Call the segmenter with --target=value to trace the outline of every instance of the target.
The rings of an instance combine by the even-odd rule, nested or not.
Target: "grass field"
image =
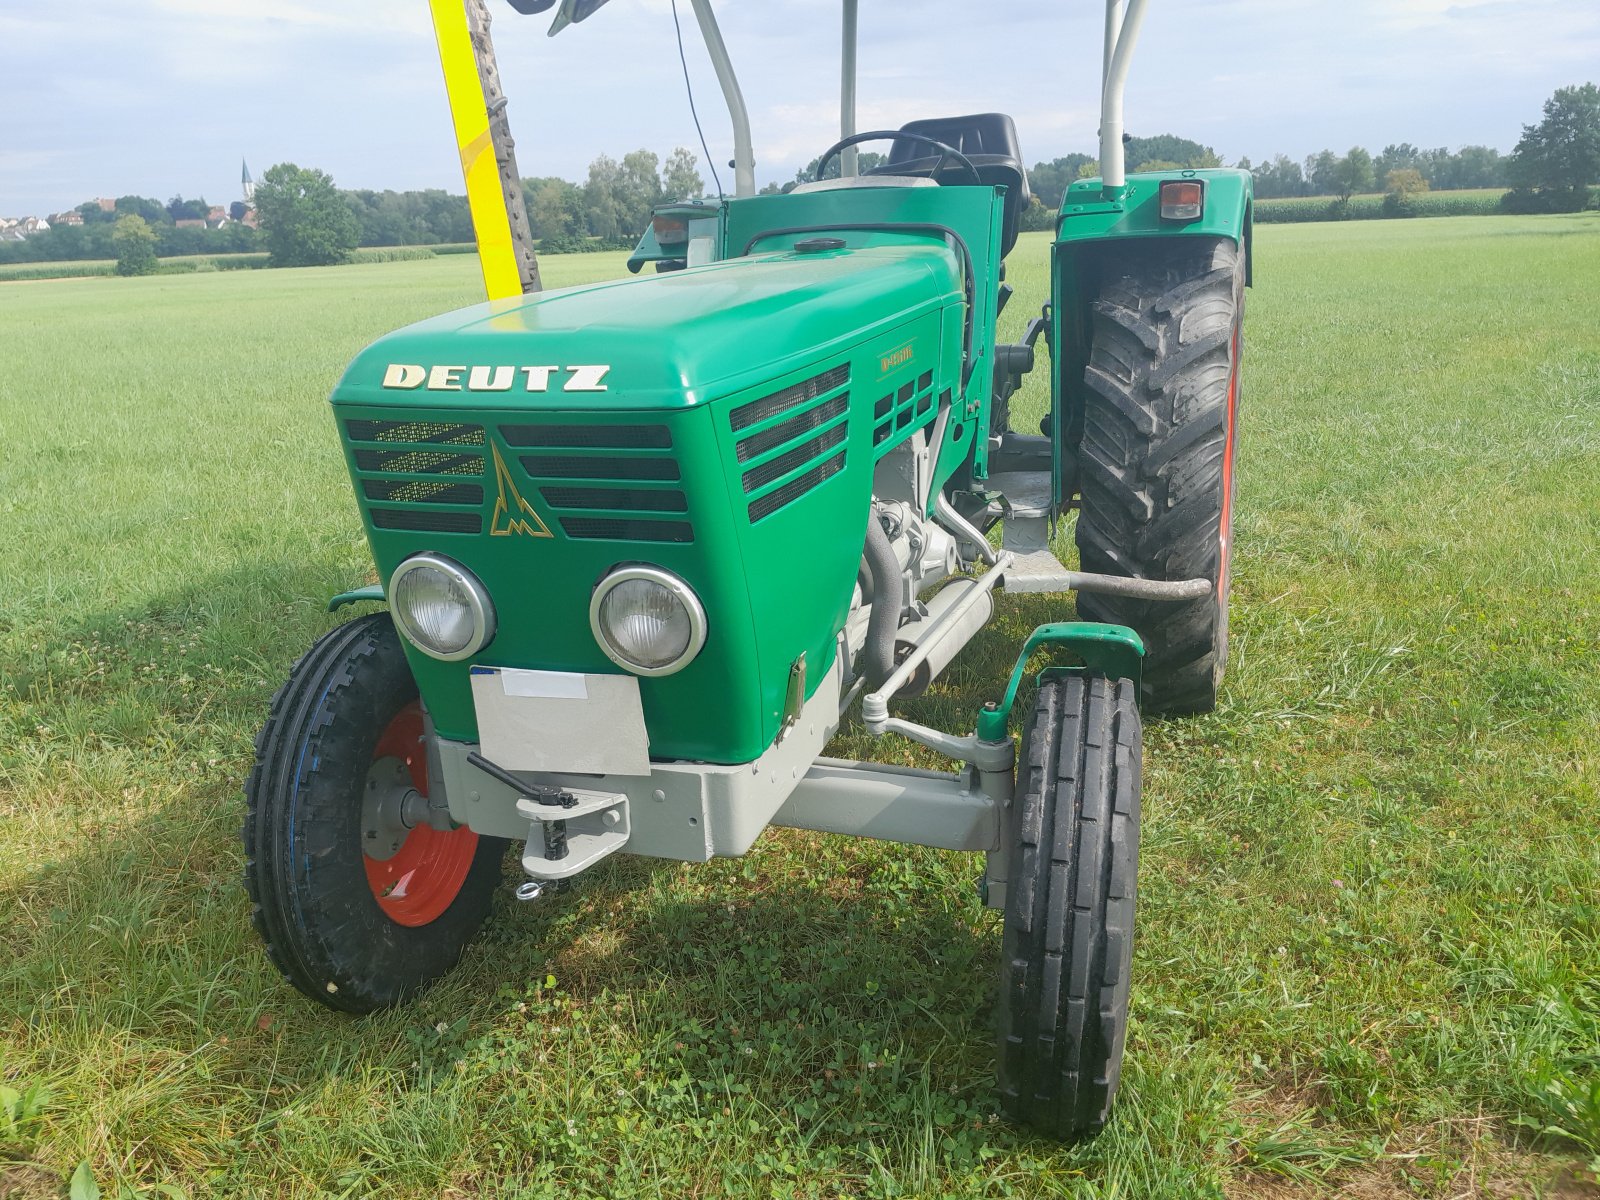
[[[788,832],[769,834],[748,858],[698,867],[618,860],[550,903],[504,904],[459,971],[411,1008],[352,1021],[304,1002],[270,971],[249,927],[237,834],[252,737],[290,663],[329,623],[324,597],[369,579],[370,564],[324,397],[347,359],[375,335],[480,294],[470,257],[327,269],[0,285],[0,530],[0,1165],[0,1196],[57,1197],[80,1162],[108,1196],[807,1196],[1358,1197],[1593,1196],[1600,1117],[1600,215],[1269,227],[1259,231],[1247,334],[1230,676],[1217,714],[1147,728],[1144,846],[1132,1029],[1119,1107],[1099,1140],[1067,1149],[1013,1131],[994,1117],[989,1019],[999,928],[974,895],[978,858]],[[973,651],[908,716],[967,722],[1028,627],[1066,614],[1057,600],[1013,597]],[[1009,338],[1044,297],[1044,235],[1027,235],[1013,256]],[[550,284],[621,272],[621,254],[545,259]],[[919,751],[845,731],[834,751],[922,762]]]

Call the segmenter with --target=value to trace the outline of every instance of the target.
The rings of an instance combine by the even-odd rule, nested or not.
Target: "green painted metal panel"
[[[1225,236],[1238,240],[1244,236],[1248,208],[1253,198],[1253,178],[1249,172],[1230,169],[1203,169],[1127,176],[1126,192],[1118,199],[1109,202],[1103,195],[1099,178],[1076,181],[1067,188],[1058,214],[1058,243],[1114,238],[1157,236]],[[1176,179],[1197,179],[1205,184],[1204,210],[1200,219],[1190,222],[1162,221],[1159,210],[1159,184]]]
[[[774,244],[791,245],[798,240],[827,234],[844,239],[850,246],[906,243],[940,238],[936,232],[886,232],[884,227],[941,226],[958,236],[971,262],[970,347],[966,367],[952,381],[936,385],[939,396],[949,385],[953,403],[947,436],[935,467],[935,491],[970,462],[978,479],[987,473],[987,442],[973,431],[987,428],[993,383],[993,351],[1001,262],[1003,189],[964,186],[843,188],[739,199],[728,202],[726,255],[731,257]],[[965,350],[969,323],[951,311],[945,319]],[[809,230],[814,232],[777,237],[774,230]]]
[[[404,557],[426,550],[450,556],[482,579],[497,607],[499,632],[477,657],[450,664],[407,651],[439,733],[463,741],[477,736],[468,677],[472,664],[616,674],[588,629],[588,606],[594,585],[617,565],[643,562],[670,570],[694,587],[708,614],[709,637],[697,660],[675,675],[640,680],[654,757],[740,763],[757,757],[778,733],[791,664],[803,651],[812,692],[830,665],[856,577],[871,491],[875,404],[911,384],[913,420],[932,419],[918,408],[934,380],[956,374],[960,347],[948,344],[949,315],[965,305],[956,255],[922,238],[814,255],[780,251],[657,276],[474,307],[390,334],[359,356],[333,394],[335,414],[379,575],[386,580]],[[565,391],[573,379],[606,391]]]

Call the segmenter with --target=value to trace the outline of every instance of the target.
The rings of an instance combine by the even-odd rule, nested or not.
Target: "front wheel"
[[[480,837],[467,827],[451,828],[430,808],[423,721],[417,688],[389,615],[377,614],[346,623],[325,636],[295,665],[256,741],[255,764],[245,788],[247,810],[243,834],[253,918],[272,961],[297,989],[333,1009],[364,1013],[404,1001],[453,967],[489,912],[493,890],[500,879],[504,840]]]
[[[1001,1102],[1009,1117],[1060,1139],[1088,1137],[1102,1129],[1117,1088],[1127,1028],[1140,818],[1141,724],[1132,681],[1074,674],[1041,683],[1031,724],[1024,735],[1017,791],[1011,806],[1007,835],[1009,861],[998,1012],[998,1074]]]

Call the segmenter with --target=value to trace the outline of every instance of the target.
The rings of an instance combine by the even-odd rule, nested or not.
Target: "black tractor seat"
[[[944,118],[913,121],[901,127],[901,131],[933,138],[963,153],[972,163],[985,185],[1005,187],[1001,255],[1008,255],[1017,239],[1022,211],[1032,200],[1012,118],[999,112]],[[893,142],[886,164],[864,174],[863,178],[876,175],[931,178],[940,160],[925,144],[906,139]],[[953,169],[947,159],[946,176]]]

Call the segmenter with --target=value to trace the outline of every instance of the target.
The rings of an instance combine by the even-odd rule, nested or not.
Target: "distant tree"
[[[243,200],[236,200],[231,203],[228,210],[230,219],[234,222],[241,222],[248,211],[249,207]]]
[[[608,240],[616,239],[620,236],[622,215],[620,195],[622,186],[620,165],[608,155],[600,155],[589,164],[588,179],[582,190],[586,226],[592,235]]]
[[[1291,197],[1305,194],[1306,184],[1301,165],[1282,154],[1277,154],[1271,160],[1263,162],[1252,171],[1255,181],[1255,194],[1261,198]]]
[[[1390,216],[1409,216],[1414,214],[1413,197],[1429,191],[1429,183],[1416,168],[1398,168],[1388,171],[1384,179],[1384,213]]]
[[[1526,125],[1510,160],[1510,174],[1517,191],[1529,195],[1543,207],[1561,211],[1577,211],[1590,203],[1589,185],[1600,180],[1600,88],[1592,83],[1558,89],[1543,106],[1544,118],[1538,125]]]
[[[1416,168],[1391,169],[1385,174],[1384,189],[1387,194],[1408,198],[1428,191],[1430,184]]]
[[[1057,209],[1068,186],[1079,178],[1081,168],[1094,161],[1090,155],[1074,153],[1048,162],[1036,163],[1029,172],[1030,189],[1047,209]]]
[[[173,221],[184,219],[207,219],[210,207],[203,198],[187,200],[176,194],[166,205],[166,211]]]
[[[316,169],[303,169],[291,163],[279,163],[267,169],[256,184],[254,200],[273,266],[325,265],[346,261],[359,241],[360,229],[356,218],[328,174]]]
[[[1409,143],[1389,144],[1373,159],[1374,176],[1379,180],[1386,180],[1391,171],[1401,170],[1420,170],[1421,154],[1417,147]]]
[[[1144,173],[1166,173],[1186,169],[1183,164],[1169,160],[1156,159],[1138,163],[1127,169],[1131,172]]]
[[[1148,138],[1133,137],[1126,140],[1124,158],[1127,164],[1173,164],[1169,166],[1156,166],[1155,170],[1167,170],[1179,168],[1213,168],[1222,166],[1221,159],[1211,147],[1171,134],[1163,134]]]
[[[1059,200],[1054,204],[1046,205],[1036,193],[1028,205],[1020,214],[1019,227],[1024,232],[1046,231],[1054,229],[1059,204]]]
[[[146,275],[154,273],[157,267],[156,245],[157,235],[143,218],[136,214],[127,214],[118,219],[114,227],[112,236],[117,258],[116,270],[119,275],[128,276]]]
[[[760,189],[758,195],[766,195],[783,194],[784,189],[782,185],[776,182],[769,182]]]
[[[1334,173],[1340,158],[1330,150],[1325,150],[1307,157],[1303,163],[1304,177],[1309,194],[1320,195],[1329,195],[1334,193]]]
[[[640,236],[649,223],[654,207],[663,200],[663,191],[659,171],[659,157],[651,151],[640,149],[624,155],[620,165],[618,197],[619,219],[624,237],[632,238]]]
[[[154,226],[169,224],[172,220],[164,205],[152,198],[133,195],[127,195],[115,199],[115,215],[137,215],[144,219],[147,224]]]
[[[1501,187],[1508,185],[1507,159],[1494,148],[1478,145],[1468,145],[1463,147],[1433,172],[1424,172],[1432,187],[1438,190]]]
[[[79,205],[76,211],[83,217],[85,225],[110,224],[116,220],[117,216],[116,212],[106,212],[97,201],[91,200]]]
[[[585,226],[585,210],[584,191],[573,183],[556,177],[523,179],[524,198],[532,231],[539,239],[582,237]]]
[[[705,195],[706,185],[698,169],[698,157],[686,148],[678,147],[666,159],[662,172],[661,188],[667,200],[697,199]]]
[[[1362,147],[1352,147],[1345,156],[1337,160],[1328,178],[1333,193],[1337,195],[1340,205],[1346,205],[1352,194],[1370,189],[1374,184],[1373,164],[1370,154]]]

